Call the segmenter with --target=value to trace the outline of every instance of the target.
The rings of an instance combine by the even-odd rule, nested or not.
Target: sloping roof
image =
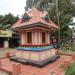
[[[22,22],[22,19],[20,19],[10,28],[14,28],[12,29],[19,27],[21,27],[22,25],[22,27],[26,25],[30,25],[35,23],[39,23],[39,22],[44,24],[47,25],[51,26],[51,27],[59,29],[57,28],[59,28],[55,23],[54,24],[51,20],[47,21],[42,17],[46,17],[44,16],[48,13],[46,11],[42,12],[36,8],[34,7],[29,11],[24,13],[26,13],[31,17],[28,21],[24,22],[26,21]]]

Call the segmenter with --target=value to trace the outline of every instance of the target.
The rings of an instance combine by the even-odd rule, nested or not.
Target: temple
[[[23,17],[16,22],[11,28],[19,33],[21,41],[20,42],[19,48],[18,46],[16,53],[15,51],[14,57],[13,55],[10,59],[14,61],[25,63],[33,64],[36,65],[41,66],[48,63],[49,62],[55,60],[60,56],[58,55],[57,54],[57,49],[54,48],[51,42],[50,35],[52,32],[60,28],[48,18],[48,15],[46,11],[43,11],[43,12],[34,7],[32,9],[24,13]]]

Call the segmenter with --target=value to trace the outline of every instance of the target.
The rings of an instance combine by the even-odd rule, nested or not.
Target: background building
[[[18,43],[19,39],[19,38],[17,33],[10,30],[8,30],[0,29],[0,48],[13,48],[18,46],[19,42]]]

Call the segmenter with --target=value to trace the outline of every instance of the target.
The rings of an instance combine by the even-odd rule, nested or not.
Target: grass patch
[[[13,49],[6,49],[2,48],[4,49],[0,49],[0,57],[4,57],[7,52],[13,52],[17,50]]]
[[[75,75],[75,62],[73,63],[66,69],[65,74],[66,75]]]
[[[61,46],[60,47],[59,49],[63,52],[75,52],[75,43],[70,43],[72,44],[65,44]]]

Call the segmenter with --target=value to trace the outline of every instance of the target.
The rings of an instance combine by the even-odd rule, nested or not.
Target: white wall
[[[9,48],[9,40],[5,40],[4,43],[4,48]]]

